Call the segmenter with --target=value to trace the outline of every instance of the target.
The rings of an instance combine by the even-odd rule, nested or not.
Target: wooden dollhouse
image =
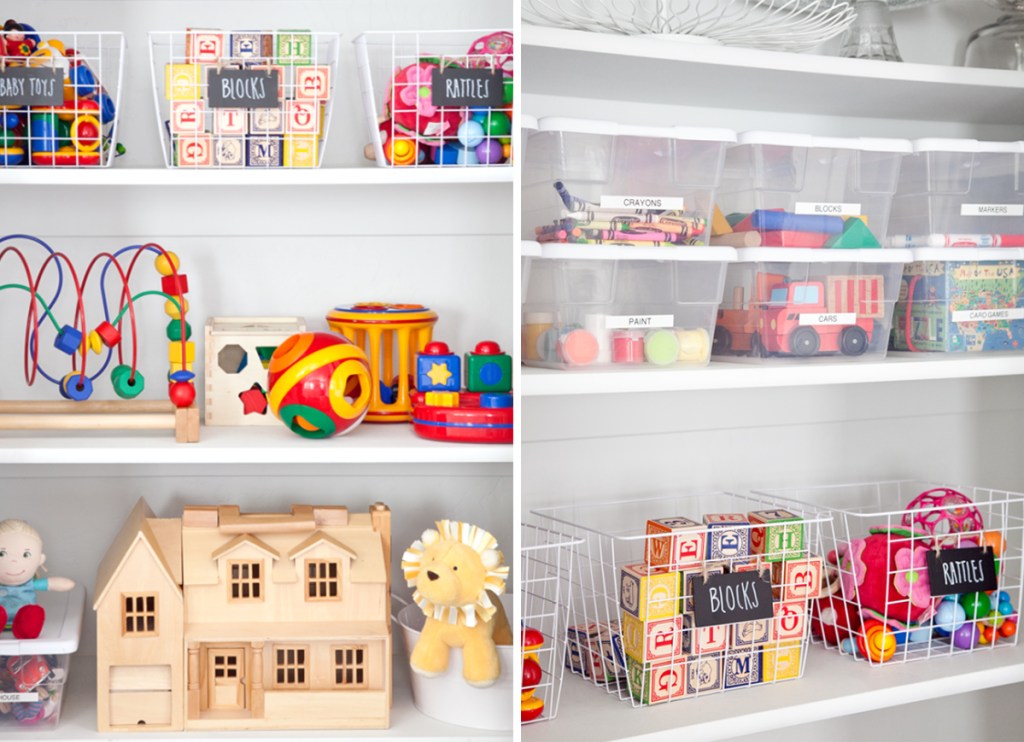
[[[388,728],[391,696],[390,566],[390,509],[376,502],[366,514],[349,513],[346,507],[293,506],[289,514],[241,513],[237,506],[186,507],[181,518],[156,518],[141,498],[100,565],[93,608],[97,611],[97,725],[99,731],[296,729],[301,728]]]

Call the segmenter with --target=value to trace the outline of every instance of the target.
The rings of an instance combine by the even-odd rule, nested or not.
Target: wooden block
[[[249,133],[256,135],[284,135],[286,129],[284,112],[278,108],[256,108],[249,111]]]
[[[263,70],[269,72],[276,70],[278,73],[278,97],[280,101],[285,101],[285,71],[283,67],[279,65],[261,63],[249,65],[249,68],[255,70]]]
[[[198,408],[194,404],[187,408],[178,408],[174,410],[174,425],[176,442],[183,443],[195,443],[199,441],[200,434],[199,415]]]
[[[165,97],[169,100],[181,100],[194,101],[201,100],[203,97],[200,91],[200,75],[201,69],[198,64],[166,64],[165,69]]]
[[[711,236],[715,237],[731,233],[733,232],[733,228],[728,221],[717,205],[713,206],[713,212],[711,230]]]
[[[213,149],[213,167],[243,167],[245,163],[245,136],[218,136],[214,138]]]
[[[625,676],[626,657],[622,643],[618,622],[598,622],[574,626],[567,629],[566,667],[572,671],[599,683],[611,682]]]
[[[687,683],[686,661],[681,660],[655,664],[638,662],[631,657],[627,657],[627,675],[630,692],[634,699],[644,705],[656,704],[684,697],[686,693]]]
[[[284,167],[291,167],[316,168],[319,164],[319,141],[316,135],[284,135]]]
[[[311,32],[304,30],[284,30],[277,33],[277,45],[275,58],[278,64],[289,66],[304,66],[313,64],[313,38]]]
[[[793,639],[802,639],[807,625],[807,602],[799,601],[786,602],[778,601],[774,603],[774,617],[772,621],[772,641],[783,641]]]
[[[686,663],[686,694],[705,694],[723,691],[723,681],[722,672],[723,662],[721,654],[702,654],[698,656],[691,656]]]
[[[268,55],[263,54],[263,34],[259,31],[237,31],[231,33],[230,42],[230,58],[234,60],[244,60],[263,57]]]
[[[707,528],[707,548],[706,555],[708,559],[743,559],[750,554],[749,538],[749,522],[744,514],[736,513],[704,514],[703,521]]]
[[[248,127],[247,125],[248,117],[246,109],[236,108],[219,108],[214,110],[213,134],[227,136],[243,135],[247,133]]]
[[[773,587],[778,587],[780,599],[784,601],[800,601],[817,599],[820,595],[824,570],[823,560],[819,557],[810,557],[803,559],[791,560],[773,563]]]
[[[668,618],[643,621],[624,611],[621,623],[622,643],[625,654],[641,662],[654,662],[683,656],[685,652],[682,647],[682,617],[677,615]]]
[[[296,99],[322,101],[329,100],[331,83],[330,67],[325,65],[299,67],[295,68],[295,86],[294,95]]]
[[[207,167],[212,165],[212,137],[209,133],[180,134],[175,138],[176,148],[176,161],[179,166],[188,167]]]
[[[722,651],[727,648],[729,637],[729,627],[725,625],[716,625],[700,627],[694,626],[694,617],[692,613],[682,615],[682,651],[687,654],[704,654]]]
[[[256,136],[250,135],[246,141],[246,166],[251,167],[280,167],[283,163],[283,138],[274,136]]]
[[[760,619],[751,621],[738,622],[731,625],[730,630],[731,646],[739,648],[754,647],[767,643],[770,639],[772,623],[772,619]]]
[[[205,105],[203,101],[196,101],[176,100],[171,103],[170,129],[172,134],[190,134],[204,131],[204,119]]]
[[[620,578],[620,603],[623,610],[641,620],[672,617],[678,613],[680,573],[662,568],[651,568],[642,563],[624,566]]]
[[[748,516],[751,525],[750,534],[750,553],[761,555],[770,563],[802,556],[804,552],[804,526],[802,518],[785,509],[751,511]]]
[[[724,657],[723,684],[725,689],[749,686],[762,683],[761,652],[757,650],[733,651]]]
[[[223,32],[213,30],[193,29],[186,29],[186,61],[192,63],[217,64],[224,55],[225,43]]]
[[[776,645],[769,645],[762,650],[761,659],[763,682],[769,682],[799,678],[800,672],[802,649],[801,642],[793,642]]]
[[[303,100],[286,100],[285,105],[286,131],[291,134],[319,134],[319,103]]]
[[[681,596],[679,613],[693,613],[693,584],[696,579],[704,579],[705,574],[720,574],[726,572],[726,565],[722,563],[705,562],[698,568],[685,569],[680,571]]]
[[[187,506],[183,508],[182,521],[182,527],[207,528],[216,528],[219,523],[219,508],[216,506]]]
[[[670,534],[663,537],[647,539],[645,543],[645,562],[651,566],[662,566],[679,570],[698,565],[703,562],[705,551],[705,528],[698,523],[685,517],[673,517],[647,520],[646,534]]]

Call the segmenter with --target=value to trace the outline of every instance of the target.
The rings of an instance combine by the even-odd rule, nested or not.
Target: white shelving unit
[[[358,4],[313,0],[284,3],[265,0],[89,0],[28,0],[14,14],[44,32],[49,27],[124,31],[128,51],[118,136],[128,153],[104,170],[0,169],[0,200],[5,232],[43,236],[80,263],[98,252],[152,240],[177,253],[190,280],[190,305],[202,401],[203,324],[207,316],[274,315],[305,316],[309,329],[326,330],[325,314],[336,305],[361,301],[420,302],[439,312],[435,335],[461,354],[486,338],[511,351],[513,344],[512,168],[384,169],[364,161],[365,125],[352,40],[361,30],[442,29],[453,22],[471,28],[512,28],[512,4],[449,0],[428,4],[405,0]],[[158,516],[176,516],[184,505],[234,503],[249,511],[286,509],[293,503],[344,504],[357,511],[380,499],[393,511],[392,585],[396,596],[405,597],[399,564],[401,551],[438,518],[462,518],[490,528],[511,560],[514,541],[512,446],[445,444],[419,439],[408,425],[363,425],[347,436],[323,441],[304,440],[280,428],[203,428],[199,444],[174,444],[169,434],[0,433],[0,516],[29,519],[43,532],[50,568],[85,585],[90,599],[98,563],[135,501],[143,495]],[[342,32],[334,111],[323,168],[307,170],[171,170],[163,168],[146,49],[148,30],[189,28],[306,28]],[[412,704],[402,641],[395,630],[392,729],[344,734],[400,740],[509,739],[511,735],[441,724],[419,712]],[[34,739],[89,740],[130,738],[95,732],[95,621],[88,609],[80,652],[74,658],[61,726],[52,733],[32,734]],[[14,350],[0,366],[0,397],[51,399],[56,392],[47,384],[26,388],[20,372],[24,303],[4,295],[0,310],[9,321],[0,324],[0,341]],[[156,398],[166,366],[163,309],[142,304],[139,367],[149,383],[144,398]],[[299,740],[336,737],[338,732],[219,733],[224,738]],[[138,737],[187,740],[209,739],[206,733]],[[97,397],[110,398],[109,382],[97,380]]]
[[[911,477],[1022,490],[1024,479],[1016,444],[1024,432],[1024,357],[1013,354],[891,354],[883,362],[713,363],[704,369],[567,371],[523,368],[522,492],[524,520],[532,508],[618,500],[683,491],[747,490],[757,487]],[[987,21],[982,3],[935,5],[894,15],[905,65],[678,43],[526,26],[523,30],[524,112],[530,115],[606,119],[638,124],[719,126],[853,136],[1024,138],[1020,124],[1022,79],[1018,73],[950,67],[969,30]],[[1024,681],[1024,646],[961,657],[875,669],[812,646],[802,681],[636,710],[573,676],[566,676],[558,718],[524,728],[524,742],[560,739],[614,740],[739,739],[808,740],[998,738],[1018,737],[1022,716],[1014,702]],[[534,225],[522,224],[527,240]]]

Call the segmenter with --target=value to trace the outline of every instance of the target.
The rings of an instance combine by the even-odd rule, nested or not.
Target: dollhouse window
[[[122,636],[156,636],[158,632],[157,611],[157,595],[153,592],[143,594],[122,594]]]
[[[366,666],[367,649],[365,645],[352,645],[350,646],[336,646],[332,648],[334,663],[334,683],[336,687],[349,689],[364,688],[368,687],[368,672]]]
[[[274,683],[277,688],[303,688],[308,687],[307,680],[307,664],[308,648],[304,646],[285,646],[277,645],[274,650]]]
[[[249,562],[231,561],[229,565],[229,599],[234,600],[263,600],[263,571],[261,562]]]
[[[305,562],[306,587],[305,596],[307,601],[336,601],[341,599],[341,562],[337,560],[317,560],[311,559]]]

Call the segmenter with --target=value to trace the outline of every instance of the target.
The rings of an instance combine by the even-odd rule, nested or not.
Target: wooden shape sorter
[[[274,350],[288,337],[306,330],[305,320],[297,317],[212,317],[207,321],[205,334],[206,350],[205,425],[281,425],[270,412],[266,403],[267,381],[267,364]]]

